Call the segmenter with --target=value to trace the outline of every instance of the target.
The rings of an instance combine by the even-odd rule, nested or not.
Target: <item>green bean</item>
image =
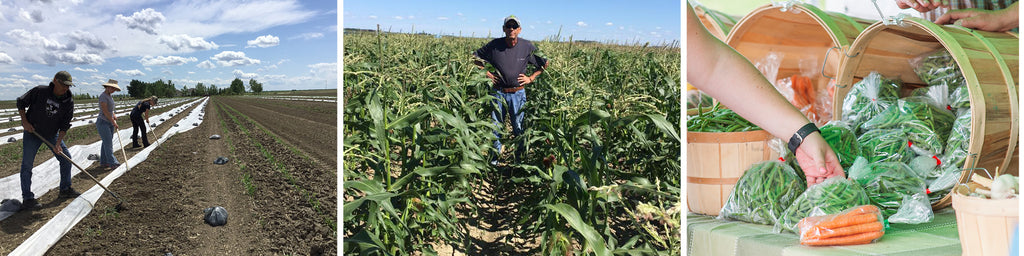
[[[801,219],[811,216],[817,216],[837,213],[855,206],[870,204],[870,200],[865,192],[859,185],[852,181],[844,178],[835,177],[826,180],[826,181],[808,188],[803,194],[796,198],[792,204],[782,214],[774,229],[777,232],[787,230],[796,233],[796,225]]]
[[[850,173],[850,177],[863,187],[872,204],[879,206],[882,211],[884,216],[887,217],[897,213],[904,197],[925,192],[926,184],[911,169],[908,165],[900,162],[883,162],[867,163],[867,160],[862,159],[851,168]]]
[[[758,130],[762,129],[748,121],[729,109],[720,108],[720,105],[717,104],[708,112],[699,111],[698,115],[687,116],[687,130],[693,132],[736,132]]]
[[[862,154],[860,145],[858,144],[856,136],[846,123],[841,121],[832,121],[820,128],[820,132],[832,149],[836,154],[840,161],[840,165],[845,169],[850,167],[855,159],[855,157]]]
[[[880,129],[876,130],[870,130],[856,139],[861,146],[863,156],[870,162],[906,162],[912,157],[912,153],[908,148],[907,134],[901,129]]]

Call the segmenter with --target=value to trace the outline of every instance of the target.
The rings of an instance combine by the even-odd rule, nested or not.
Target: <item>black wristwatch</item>
[[[809,135],[814,132],[821,132],[814,123],[808,123],[800,128],[789,140],[788,145],[789,150],[795,154],[796,149],[801,145],[804,139]]]

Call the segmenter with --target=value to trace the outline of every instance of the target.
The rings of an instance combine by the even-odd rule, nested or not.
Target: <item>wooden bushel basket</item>
[[[969,256],[1008,255],[1013,236],[1014,229],[1019,225],[1019,198],[998,200],[978,198],[966,196],[967,187],[958,186],[951,192],[952,198],[952,204],[955,211],[957,222],[957,227],[963,255]]]
[[[908,60],[939,49],[945,49],[952,55],[963,74],[968,87],[972,119],[968,152],[971,156],[967,158],[962,169],[971,171],[964,171],[958,183],[965,183],[972,174],[981,170],[974,167],[990,170],[1001,170],[1005,173],[1016,173],[1017,169],[1008,171],[1008,164],[1017,156],[1016,147],[1018,136],[1018,99],[1016,85],[1018,81],[1018,39],[1016,34],[976,31],[953,25],[941,26],[926,20],[911,17],[902,19],[901,25],[886,25],[881,22],[874,24],[863,31],[850,48],[842,62],[834,97],[833,120],[841,117],[843,100],[853,85],[874,70],[886,77],[899,77],[906,87],[927,87],[914,72]],[[933,205],[933,209],[942,209],[950,204],[951,196],[947,195]]]
[[[722,207],[731,193],[736,182],[752,164],[780,157],[769,146],[769,141],[774,137],[766,131],[761,130],[744,132],[687,132],[687,206],[693,212],[708,215],[718,215]]]
[[[705,28],[714,36],[719,39],[724,41],[732,28],[736,23],[736,18],[717,11],[705,8],[704,6],[696,5],[693,8],[698,18]]]
[[[808,4],[795,4],[791,6],[774,6],[769,4],[756,9],[741,19],[728,35],[727,44],[735,49],[752,63],[763,59],[772,52],[784,54],[777,75],[777,79],[805,73],[803,69],[822,70],[810,77],[816,91],[821,92],[827,91],[830,78],[836,76],[843,53],[850,46],[861,31],[875,21],[854,18],[839,13],[827,12]],[[820,109],[819,113],[824,113],[832,109]],[[813,60],[804,63],[804,67],[800,68],[803,60]]]

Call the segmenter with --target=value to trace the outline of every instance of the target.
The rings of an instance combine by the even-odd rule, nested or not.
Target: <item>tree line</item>
[[[207,85],[200,82],[193,87],[183,86],[178,90],[172,80],[164,81],[162,79],[154,82],[145,82],[133,79],[126,88],[129,96],[133,98],[144,98],[152,96],[164,97],[201,96],[224,95],[241,95],[247,92],[245,83],[241,79],[237,78],[231,82],[230,87],[220,88],[213,84]],[[262,83],[257,82],[255,79],[249,79],[248,92],[255,94],[260,94],[263,90]]]

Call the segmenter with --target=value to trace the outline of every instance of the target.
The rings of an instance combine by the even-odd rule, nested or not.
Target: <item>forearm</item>
[[[692,10],[688,8],[687,53],[687,80],[692,84],[730,108],[748,120],[779,138],[787,139],[809,121],[779,93],[769,81],[745,58],[730,47],[708,33],[700,24]]]
[[[26,117],[26,110],[24,109],[19,109],[19,116],[21,120],[22,123],[27,123],[28,121]]]
[[[54,146],[59,148],[60,146],[61,148],[61,144],[64,140],[66,133],[66,131],[59,131],[58,134],[58,138]]]
[[[1001,17],[1004,20],[1002,24],[1006,24],[1005,30],[1010,30],[1019,27],[1019,15],[1018,2],[1015,2],[1003,10]]]

